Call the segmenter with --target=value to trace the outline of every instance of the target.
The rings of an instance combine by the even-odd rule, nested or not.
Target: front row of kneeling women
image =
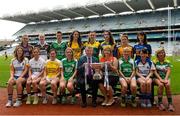
[[[19,47],[16,48],[14,54],[15,57],[12,59],[10,67],[10,77],[7,88],[8,92],[8,101],[6,105],[8,107],[12,106],[17,107],[21,105],[22,103],[23,86],[26,85],[26,90],[28,95],[27,99],[26,104],[31,104],[31,86],[32,86],[34,94],[33,104],[38,104],[39,100],[38,94],[40,88],[42,95],[42,103],[47,105],[48,99],[46,92],[46,86],[50,83],[53,95],[52,104],[57,104],[57,94],[62,95],[61,103],[66,103],[67,99],[65,95],[66,87],[72,95],[71,100],[71,104],[74,104],[76,101],[74,90],[74,83],[77,79],[77,85],[80,89],[82,100],[81,107],[87,107],[86,96],[87,84],[92,87],[92,106],[95,107],[97,106],[96,100],[98,87],[105,98],[101,105],[106,106],[110,106],[114,103],[113,92],[113,88],[119,82],[121,86],[121,106],[124,107],[126,106],[126,96],[128,89],[130,90],[132,95],[131,99],[131,103],[133,107],[137,106],[136,98],[137,84],[139,84],[141,93],[140,103],[141,107],[151,107],[152,105],[150,100],[151,96],[151,87],[153,80],[158,86],[158,105],[160,110],[165,110],[162,100],[163,94],[163,89],[165,86],[168,103],[168,111],[174,111],[174,108],[172,104],[172,99],[170,87],[170,63],[166,59],[165,49],[161,48],[156,51],[156,58],[153,63],[148,56],[148,51],[144,48],[140,53],[141,58],[135,61],[130,57],[131,51],[128,47],[123,49],[123,56],[119,59],[112,56],[112,52],[111,47],[107,45],[104,47],[102,52],[103,56],[99,60],[93,56],[93,47],[86,47],[85,51],[86,55],[81,57],[78,61],[73,58],[73,51],[71,48],[67,48],[65,52],[66,58],[60,61],[56,59],[56,51],[52,49],[50,52],[50,60],[44,61],[39,55],[39,48],[35,47],[33,50],[33,58],[29,61],[24,57],[23,48]],[[13,105],[13,87],[16,83],[17,94],[17,98],[15,103]],[[93,79],[94,73],[98,73],[104,78],[97,80]],[[99,66],[95,66],[91,64],[96,63],[102,64]],[[60,87],[60,92],[58,91],[58,87]]]

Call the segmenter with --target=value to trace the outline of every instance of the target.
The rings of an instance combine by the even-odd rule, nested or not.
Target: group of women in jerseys
[[[170,87],[170,78],[171,66],[170,62],[166,58],[166,54],[164,48],[159,48],[156,52],[156,57],[154,61],[151,60],[151,55],[152,51],[151,47],[147,42],[147,38],[145,33],[141,32],[137,34],[137,44],[133,47],[129,44],[128,35],[123,33],[120,37],[120,44],[121,45],[117,46],[110,31],[104,31],[103,35],[105,40],[101,43],[96,40],[96,32],[89,32],[88,36],[88,40],[85,44],[81,40],[80,31],[74,31],[71,35],[68,43],[62,41],[62,34],[59,30],[56,34],[57,40],[50,45],[45,42],[45,36],[40,34],[39,39],[39,43],[34,47],[28,44],[28,36],[26,35],[22,36],[22,41],[21,45],[17,46],[14,52],[14,57],[11,61],[10,68],[10,77],[7,88],[8,94],[8,101],[5,107],[12,107],[10,106],[19,107],[22,103],[23,86],[25,85],[28,96],[27,99],[26,104],[31,104],[31,87],[32,87],[34,94],[33,104],[38,104],[39,100],[38,93],[40,88],[42,96],[42,103],[47,105],[48,99],[46,93],[46,85],[50,84],[52,91],[53,95],[52,104],[57,104],[57,95],[59,94],[63,96],[61,102],[62,103],[66,103],[66,98],[65,93],[67,88],[72,95],[71,104],[73,104],[76,102],[74,90],[74,84],[77,72],[78,67],[78,61],[83,54],[83,49],[86,47],[93,47],[93,56],[97,58],[100,63],[105,63],[107,67],[101,67],[102,75],[104,83],[100,83],[98,86],[100,90],[104,97],[104,101],[100,104],[104,106],[111,106],[114,102],[113,93],[113,87],[120,83],[121,87],[121,107],[126,107],[127,102],[126,99],[127,91],[130,90],[131,92],[131,103],[133,107],[137,106],[136,96],[137,92],[137,85],[140,85],[141,96],[140,99],[140,107],[152,107],[151,100],[151,88],[152,82],[158,85],[158,104],[159,110],[164,110],[175,111],[174,107],[172,103],[172,97]],[[165,87],[168,103],[167,108],[162,100],[163,96],[163,91]],[[13,105],[13,87],[16,83],[17,95],[17,99]],[[46,55],[46,58],[41,57],[41,55]],[[60,87],[60,92],[58,92],[58,87]]]

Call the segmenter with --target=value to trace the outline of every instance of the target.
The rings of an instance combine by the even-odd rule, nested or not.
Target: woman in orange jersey
[[[119,81],[117,73],[118,64],[118,60],[114,57],[113,57],[112,53],[112,49],[111,46],[105,46],[103,49],[103,56],[104,57],[100,58],[100,62],[104,64],[102,68],[103,71],[105,75],[104,74],[104,78],[99,85],[100,89],[103,94],[105,98],[105,99],[101,105],[106,106],[110,106],[114,103],[113,92],[113,87],[116,86],[117,82]]]

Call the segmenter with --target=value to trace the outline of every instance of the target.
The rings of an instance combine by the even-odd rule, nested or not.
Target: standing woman
[[[26,88],[28,95],[27,99],[26,104],[31,104],[31,86],[32,84],[34,95],[34,99],[33,104],[38,104],[39,99],[38,96],[38,87],[40,86],[38,86],[41,79],[43,75],[45,60],[41,57],[40,56],[40,49],[37,47],[36,46],[33,50],[33,56],[34,56],[29,62],[29,76],[26,83]]]
[[[74,31],[70,36],[70,40],[68,44],[68,48],[69,47],[73,49],[73,54],[75,59],[79,60],[79,59],[82,54],[83,42],[82,44],[80,33],[79,31]]]
[[[155,82],[158,86],[158,102],[159,110],[165,110],[165,106],[164,106],[162,101],[163,97],[163,90],[165,86],[166,93],[168,104],[168,110],[171,111],[175,111],[174,106],[172,104],[172,96],[170,86],[170,71],[171,73],[170,63],[167,59],[166,61],[166,54],[164,48],[161,48],[156,51],[156,57],[158,58],[154,60],[156,61],[154,61],[156,69],[155,74],[157,78],[156,77]]]
[[[10,68],[10,79],[9,79],[7,88],[8,94],[8,101],[6,105],[6,107],[9,107],[13,105],[15,107],[19,107],[22,103],[22,95],[23,89],[22,85],[25,84],[26,80],[28,76],[27,74],[28,68],[28,59],[24,57],[24,52],[22,47],[18,46],[18,48],[17,46],[14,52],[14,57],[11,61]],[[16,83],[17,94],[17,98],[15,104],[13,104],[13,85],[15,85]]]
[[[62,32],[61,31],[57,31],[56,35],[57,41],[56,41],[51,44],[51,49],[55,49],[57,53],[57,56],[56,56],[58,60],[61,60],[66,57],[65,55],[65,51],[67,47],[67,46],[66,42],[63,42],[62,39]]]
[[[63,96],[62,98],[62,102],[60,103],[64,104],[62,103],[66,103],[65,89],[67,88],[70,93],[72,94],[71,103],[72,104],[74,104],[76,100],[75,98],[74,87],[74,83],[77,71],[77,60],[73,58],[73,51],[72,49],[68,47],[65,51],[66,58],[62,59],[62,68],[61,72],[60,87],[61,92]]]
[[[151,46],[150,44],[147,44],[147,37],[145,33],[143,32],[141,32],[137,34],[137,40],[138,44],[133,46],[135,47],[134,48],[135,60],[140,59],[140,53],[142,49],[147,49],[148,53],[148,57],[151,58],[152,51]]]
[[[134,56],[133,51],[133,47],[130,45],[129,44],[128,35],[126,34],[122,34],[120,37],[120,41],[121,41],[119,49],[118,47],[117,57],[118,55],[118,59],[122,57],[123,57],[123,50],[124,48],[128,48],[130,51],[129,57],[130,56],[132,59]]]
[[[49,57],[50,46],[49,45],[45,40],[45,35],[43,34],[39,34],[39,42],[37,43],[38,44],[34,46],[37,47],[40,49],[40,57],[44,59],[46,61]]]
[[[90,32],[89,32],[88,36],[88,40],[85,44],[84,46],[87,47],[85,46],[89,46],[93,48],[93,56],[97,58],[98,60],[99,58],[100,44],[97,40],[96,42],[96,32],[92,32],[94,31]]]
[[[116,44],[110,31],[104,31],[104,40],[101,44],[101,50],[103,50],[103,46],[104,47],[108,45],[111,46],[111,51],[112,49],[113,56],[117,56],[116,50],[115,47],[116,49]]]
[[[28,43],[29,42],[29,38],[28,35],[23,35],[21,41],[22,41],[20,45],[18,45],[22,47],[24,52],[24,56],[30,60],[32,58],[32,54],[33,46]]]
[[[105,98],[105,99],[101,105],[106,106],[111,106],[114,102],[115,101],[113,97],[113,87],[116,86],[116,85],[119,80],[119,78],[117,74],[118,62],[118,61],[114,56],[113,58],[111,46],[105,46],[103,49],[103,56],[100,60],[101,63],[106,63],[107,65],[107,69],[106,69],[104,64],[102,71],[103,70],[104,73],[105,71],[104,79],[99,85],[101,91]]]

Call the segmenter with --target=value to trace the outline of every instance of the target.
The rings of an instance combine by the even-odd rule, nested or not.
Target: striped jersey
[[[47,78],[52,78],[56,77],[59,72],[59,69],[62,68],[62,64],[61,61],[60,61],[57,59],[56,59],[53,61],[49,59],[49,60],[46,61],[45,66],[46,70],[46,74]]]
[[[44,69],[45,61],[43,58],[39,57],[38,60],[35,60],[35,58],[32,58],[29,62],[29,66],[32,72],[32,75],[37,76],[38,76],[43,69]]]
[[[24,71],[26,66],[28,66],[28,59],[27,58],[23,58],[25,59],[21,62],[20,62],[15,58],[14,58],[11,60],[11,64],[10,65],[14,67],[14,76],[15,76],[19,77],[23,72]]]

